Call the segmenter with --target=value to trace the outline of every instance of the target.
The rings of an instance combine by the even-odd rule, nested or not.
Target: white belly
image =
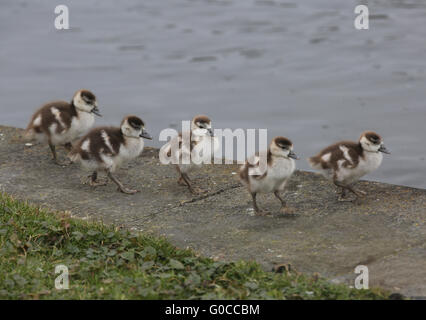
[[[126,162],[138,157],[142,152],[144,147],[144,142],[142,138],[138,139],[132,138],[128,138],[125,145],[124,144],[120,146],[119,152],[113,159],[114,164],[114,168],[115,168]]]
[[[51,132],[51,137],[53,144],[57,145],[58,144],[64,144],[68,142],[72,142],[74,140],[78,138],[89,130],[93,126],[95,119],[92,113],[83,112],[79,112],[79,117],[73,117],[70,128],[60,133],[56,133],[56,125],[52,126],[49,128]]]
[[[259,179],[249,176],[250,182],[250,190],[253,192],[267,193],[272,192],[279,190],[279,191],[283,190],[287,181],[291,176],[295,169],[295,161],[292,159],[281,158],[274,160],[273,166],[268,166],[267,173],[265,177]]]
[[[382,153],[378,152],[364,152],[364,158],[365,159],[361,158],[359,164],[354,168],[348,168],[340,167],[337,173],[337,177],[338,181],[341,181],[347,183],[352,183],[358,180],[363,176],[377,169],[380,165],[382,161],[383,157]]]
[[[179,167],[182,172],[186,173],[197,167],[199,167],[203,164],[209,164],[213,163],[213,159],[214,153],[220,148],[219,142],[217,137],[203,136],[197,143],[194,148],[191,154],[190,159],[191,160],[190,164],[180,164]]]
[[[69,130],[72,135],[78,137],[83,134],[87,132],[90,128],[91,129],[95,121],[95,119],[94,114],[85,112],[79,112],[79,118],[73,118],[73,120],[71,124],[70,130]]]
[[[199,142],[198,142],[194,148],[191,159],[195,164],[204,163],[208,164],[212,163],[214,153],[218,150],[219,146],[218,137],[203,136]]]
[[[144,147],[144,143],[143,139],[127,138],[126,145],[121,145],[119,151],[118,155],[112,155],[102,154],[101,156],[102,162],[100,163],[93,159],[87,160],[80,159],[82,166],[86,169],[90,170],[94,170],[105,169],[114,172],[118,168],[124,163],[138,157],[142,152]]]

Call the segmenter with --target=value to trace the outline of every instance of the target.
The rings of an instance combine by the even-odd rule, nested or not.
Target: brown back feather
[[[50,137],[49,127],[54,123],[58,124],[57,125],[56,133],[59,133],[70,127],[73,117],[77,117],[78,115],[74,105],[64,101],[54,101],[44,105],[34,113],[27,127],[27,131],[31,130],[31,129],[38,133],[44,133]],[[57,120],[55,116],[51,111],[52,106],[58,109],[61,115],[61,119],[66,127],[64,128],[61,123]],[[34,120],[41,114],[41,121],[40,125],[36,126],[33,125]]]
[[[249,168],[253,168],[259,165],[259,160],[256,164],[252,164],[248,162],[248,159],[241,169],[239,173],[240,179],[243,181],[247,183],[249,182]],[[267,155],[267,162],[268,166],[272,165],[273,160],[271,151],[268,148]],[[252,177],[256,179],[260,179],[266,176],[267,172],[267,170],[261,175],[251,175]],[[256,152],[254,156],[259,158],[259,152]]]
[[[309,158],[312,163],[318,165],[320,164],[323,169],[330,169],[337,170],[338,166],[338,160],[344,159],[343,152],[340,148],[340,146],[344,146],[348,149],[348,153],[351,159],[352,159],[352,163],[347,160],[343,163],[343,167],[354,167],[358,165],[360,158],[364,156],[362,147],[361,147],[360,143],[356,143],[351,141],[341,141],[329,146],[321,151],[316,155]],[[331,154],[329,161],[324,161],[322,158],[324,155],[329,153]]]
[[[91,130],[90,132],[80,139],[74,147],[70,154],[71,156],[75,154],[80,154],[83,160],[87,160],[93,158],[97,160],[98,162],[102,162],[101,154],[106,154],[112,156],[114,156],[118,154],[121,145],[125,143],[125,140],[120,128],[114,127],[99,127]],[[88,139],[90,140],[89,151],[86,151],[81,148],[83,142]],[[102,136],[102,131],[106,132],[113,150],[106,144],[104,139]]]

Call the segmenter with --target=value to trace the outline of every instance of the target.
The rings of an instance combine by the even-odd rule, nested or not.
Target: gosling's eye
[[[284,150],[288,150],[288,148],[289,147],[285,146],[280,147]]]

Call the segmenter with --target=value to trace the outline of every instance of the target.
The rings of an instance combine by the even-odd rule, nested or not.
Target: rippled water
[[[97,124],[118,124],[124,114],[132,113],[142,116],[150,130],[157,136],[161,129],[180,125],[180,119],[189,119],[196,113],[210,114],[216,128],[268,128],[269,137],[283,135],[292,139],[299,155],[306,158],[328,144],[340,139],[357,139],[362,130],[371,129],[383,135],[392,155],[386,156],[380,169],[365,178],[380,181],[426,188],[426,140],[426,2],[422,0],[394,0],[368,1],[371,17],[369,31],[358,31],[353,26],[355,1],[331,1],[175,0],[75,1],[69,2],[71,31],[54,30],[54,9],[58,2],[42,0],[1,0],[0,5],[0,124],[25,127],[32,111],[44,102],[54,99],[70,99],[76,89],[86,87],[97,93],[104,117]],[[299,168],[308,169],[306,160],[298,161]],[[158,140],[151,145],[159,146]]]

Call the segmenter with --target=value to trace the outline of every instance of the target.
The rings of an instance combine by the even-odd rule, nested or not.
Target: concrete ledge
[[[285,195],[289,205],[295,208],[299,215],[290,219],[278,214],[279,202],[272,196],[259,196],[259,205],[276,213],[271,217],[256,217],[251,209],[251,198],[232,173],[239,168],[235,165],[211,165],[191,174],[195,183],[210,190],[206,196],[195,198],[183,187],[176,184],[177,176],[174,167],[161,165],[158,160],[158,150],[147,147],[141,157],[119,170],[117,175],[126,185],[139,188],[142,192],[132,196],[118,193],[113,183],[94,189],[80,182],[87,176],[76,164],[62,169],[51,161],[49,148],[44,145],[24,146],[21,129],[0,126],[0,190],[21,199],[56,210],[65,210],[80,218],[93,218],[120,225],[131,229],[165,236],[179,247],[191,247],[205,255],[225,260],[248,259],[256,260],[268,269],[278,264],[291,263],[297,270],[312,273],[316,272],[337,282],[342,281],[352,285],[355,278],[354,269],[359,263],[369,266],[370,286],[379,286],[414,297],[426,297],[426,190],[365,181],[360,182],[358,187],[369,194],[357,204],[337,202],[333,186],[319,175],[307,172],[296,172]],[[65,156],[65,151],[59,150],[61,156]]]

